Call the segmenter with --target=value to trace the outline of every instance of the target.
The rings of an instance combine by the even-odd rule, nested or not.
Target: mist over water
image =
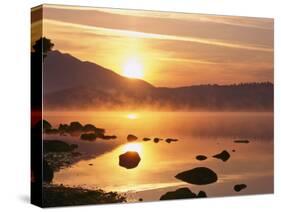
[[[166,192],[179,187],[188,187],[195,191],[204,189],[210,197],[214,196],[237,195],[233,190],[233,185],[240,183],[246,183],[248,188],[240,194],[269,193],[273,192],[273,113],[269,112],[260,113],[250,112],[152,112],[125,111],[119,112],[44,112],[45,118],[56,127],[61,123],[69,123],[77,120],[83,124],[90,123],[98,127],[105,128],[107,134],[116,135],[117,140],[97,140],[93,142],[83,141],[77,137],[50,135],[45,135],[45,139],[58,139],[79,145],[77,151],[82,153],[83,157],[72,166],[55,173],[54,183],[89,188],[100,188],[110,191],[125,192],[129,199],[133,201],[140,197],[146,200],[156,200]],[[218,183],[199,187],[177,180],[174,176],[181,172],[198,166],[205,166],[211,168],[219,175]],[[126,169],[118,166],[118,156],[129,150],[137,151],[142,159],[135,169]],[[158,143],[141,141],[143,137],[156,138],[178,138],[179,142],[167,143],[163,140]],[[232,156],[226,163],[215,159],[211,156],[216,154],[226,149]],[[128,134],[135,134],[139,140],[129,144],[126,139]],[[248,139],[250,144],[239,144],[232,142],[237,139]],[[198,161],[194,158],[200,154],[206,155],[208,159],[204,161]]]

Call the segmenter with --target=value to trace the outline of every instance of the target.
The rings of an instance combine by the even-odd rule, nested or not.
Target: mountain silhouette
[[[65,54],[58,51],[50,51],[44,61],[43,81],[44,95],[44,109],[73,109],[77,110],[86,109],[163,109],[182,110],[186,109],[191,110],[231,110],[236,111],[240,110],[251,111],[273,111],[273,84],[269,82],[259,83],[250,83],[227,85],[202,85],[171,88],[156,87],[143,80],[127,78],[117,74],[113,71],[91,62],[84,62],[74,57],[69,54]]]
[[[121,76],[112,71],[94,63],[82,61],[74,57],[69,54],[64,54],[56,50],[57,51],[49,51],[44,63],[44,92],[45,94],[66,89],[75,88],[83,86],[89,86],[96,89],[101,90],[105,90],[109,91],[114,89],[138,88],[145,89],[153,87],[153,86],[146,82],[142,80],[136,79],[129,79]]]

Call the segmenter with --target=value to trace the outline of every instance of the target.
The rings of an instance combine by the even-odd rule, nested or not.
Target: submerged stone
[[[129,151],[123,154],[119,155],[119,165],[128,169],[131,169],[137,167],[141,159],[138,153],[134,151]]]
[[[221,160],[225,162],[230,158],[230,154],[225,150],[220,153],[213,156],[213,157]]]
[[[216,182],[218,178],[216,173],[210,169],[205,167],[198,167],[196,168],[182,172],[176,175],[175,178],[191,184],[199,185],[203,185],[210,184]]]

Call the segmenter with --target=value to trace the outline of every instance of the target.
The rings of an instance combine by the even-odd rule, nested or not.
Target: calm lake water
[[[180,187],[187,187],[196,192],[203,190],[207,193],[208,197],[249,194],[268,193],[273,193],[273,113],[223,112],[219,113],[211,112],[109,112],[65,112],[61,113],[55,112],[46,112],[44,116],[55,128],[61,123],[69,123],[73,121],[78,121],[83,124],[90,123],[97,127],[106,128],[106,135],[115,135],[119,138],[112,140],[97,140],[93,142],[83,141],[74,136],[56,136],[44,135],[48,139],[58,139],[79,145],[77,151],[83,154],[79,161],[72,166],[61,170],[55,173],[53,183],[90,188],[100,188],[107,191],[125,192],[130,201],[136,201],[142,197],[144,201],[157,200],[166,192],[175,190]],[[218,175],[218,182],[202,186],[193,185],[177,180],[174,176],[180,172],[200,166],[204,166],[213,169]],[[119,155],[129,150],[136,151],[140,154],[141,160],[138,167],[129,170],[119,166]],[[167,143],[163,140],[158,143],[141,141],[143,137],[178,138],[179,142]],[[226,162],[210,157],[226,149],[231,155],[230,159]],[[238,193],[233,190],[233,185],[242,183],[247,184],[247,188]],[[136,142],[127,142],[126,138],[128,134],[134,134],[140,139]],[[234,139],[247,139],[251,142],[247,144],[233,143]],[[195,157],[200,154],[208,156],[206,161],[197,161]]]

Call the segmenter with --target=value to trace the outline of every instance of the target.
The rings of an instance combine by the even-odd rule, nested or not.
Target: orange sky
[[[72,7],[48,5],[44,5],[43,15],[44,19],[43,36],[50,38],[60,52],[66,52],[82,60],[90,61],[111,69],[123,76],[126,66],[133,57],[140,65],[143,79],[157,86],[173,87],[198,84],[227,84],[243,82],[254,82],[268,81],[273,82],[273,24],[273,19],[207,15],[175,13],[94,8],[84,7]],[[36,18],[33,22],[32,27],[42,23]],[[34,33],[34,40],[38,38]]]

